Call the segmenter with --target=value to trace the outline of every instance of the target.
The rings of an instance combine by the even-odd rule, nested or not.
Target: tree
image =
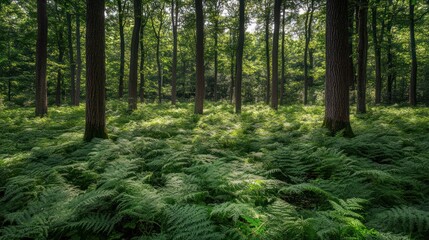
[[[236,66],[235,89],[235,98],[236,112],[237,114],[241,113],[242,99],[241,91],[242,87],[242,83],[243,61],[243,55],[245,36],[245,0],[240,0],[239,3],[240,3],[239,8],[239,36],[237,45],[236,58]]]
[[[171,0],[171,18],[172,22],[173,38],[173,49],[172,70],[172,75],[171,86],[172,84],[171,92],[172,104],[174,105],[176,104],[177,86],[177,37],[178,39],[177,32],[178,21],[179,11],[179,1],[177,0]]]
[[[94,138],[108,138],[105,121],[105,84],[106,80],[105,63],[105,17],[104,13],[105,5],[105,0],[91,0],[86,2],[87,6],[86,26],[86,120],[84,140],[89,141]]]
[[[373,4],[372,9],[372,32],[374,48],[375,64],[375,69],[376,73],[375,80],[375,101],[376,105],[381,103],[382,83],[381,62],[381,49],[379,41],[377,25],[377,5],[378,5],[380,1],[376,0],[375,4]]]
[[[159,21],[159,25],[157,29],[155,26],[155,22],[153,17],[151,17],[151,21],[153,30],[157,41],[156,46],[156,59],[158,74],[158,102],[161,103],[162,101],[162,84],[163,86],[162,79],[162,68],[161,64],[160,51],[161,35],[162,29],[164,22],[164,3],[162,2],[160,6],[157,6],[159,11],[158,19]]]
[[[347,49],[349,44],[348,35],[348,17],[347,10],[348,0],[327,0],[326,9],[326,75],[325,98],[325,111],[324,126],[329,130],[332,135],[344,130],[344,136],[353,136],[349,115],[349,77],[350,77],[348,65],[349,58]]]
[[[204,67],[204,22],[203,7],[202,0],[195,0],[196,22],[196,81],[195,104],[195,108],[194,110],[195,114],[203,114],[203,110],[205,90]]]
[[[128,107],[130,111],[137,109],[137,95],[138,61],[139,50],[140,36],[140,32],[142,20],[141,19],[142,8],[142,4],[141,0],[134,0],[134,25],[132,39],[131,43],[130,66],[129,78],[128,91],[129,96],[128,97]]]
[[[120,60],[119,81],[119,87],[118,91],[119,95],[119,98],[122,98],[124,93],[124,78],[125,72],[124,74],[125,68],[125,42],[124,29],[125,25],[124,16],[124,10],[126,6],[127,0],[121,1],[123,0],[117,0],[117,4],[119,21],[119,25],[120,45]]]
[[[77,10],[76,15],[76,46],[77,52],[76,61],[77,65],[76,80],[76,84],[75,101],[75,105],[78,106],[80,105],[81,85],[82,65],[81,46],[81,42],[80,23],[80,14]]]
[[[314,0],[311,0],[311,3],[307,10],[305,22],[305,37],[304,58],[304,105],[308,105],[308,89],[310,84],[309,75],[309,65],[308,61],[309,55],[309,47],[311,39],[312,33],[312,26],[314,11]]]
[[[145,58],[146,52],[144,40],[144,32],[148,19],[149,9],[146,4],[146,7],[144,11],[144,13],[142,13],[142,23],[140,31],[140,77],[139,96],[140,100],[143,104],[144,100],[144,95],[145,75],[145,69],[144,71],[145,65]],[[146,15],[143,14],[146,13]]]
[[[47,0],[37,0],[37,13],[38,31],[37,38],[36,61],[36,87],[35,112],[36,116],[40,117],[44,117],[47,113],[48,109],[47,102],[47,84],[46,80],[47,58],[48,27],[47,6]]]
[[[271,89],[270,82],[271,77],[270,68],[270,54],[269,43],[270,33],[269,35],[270,29],[270,23],[271,5],[271,1],[267,0],[264,0],[265,14],[265,47],[266,67],[266,101],[265,99],[266,104],[269,104],[270,100],[270,93]]]
[[[282,29],[281,46],[282,44],[281,51],[282,64],[281,67],[281,79],[279,95],[280,97],[280,104],[284,103],[285,88],[286,78],[285,70],[286,66],[285,47],[285,39],[286,15],[286,1],[283,1],[282,23]]]
[[[70,94],[71,93],[70,97],[72,106],[73,105],[75,105],[75,98],[76,100],[75,93],[76,88],[75,83],[75,73],[76,65],[74,59],[74,54],[72,38],[72,17],[70,12],[68,12],[67,15],[67,20],[68,38],[68,42],[69,58],[70,76],[71,90]]]
[[[271,107],[276,110],[278,109],[278,80],[279,76],[278,65],[278,60],[279,38],[280,18],[281,4],[281,0],[275,0],[274,11],[274,28],[273,39],[272,60],[272,74],[273,72],[272,81],[272,90],[271,97],[272,95],[271,103]]]
[[[368,0],[360,0],[359,7],[359,31],[358,29],[359,34],[358,53],[358,77],[357,86],[358,84],[357,91],[357,113],[366,113],[366,93],[367,71],[367,62],[368,40],[367,22],[368,16]]]
[[[412,106],[416,106],[417,102],[416,92],[417,90],[416,84],[417,82],[417,69],[418,67],[416,50],[415,29],[415,12],[414,14],[415,4],[416,0],[409,0],[409,17],[410,39],[410,52],[412,61],[411,70],[410,84],[409,91],[409,104]]]

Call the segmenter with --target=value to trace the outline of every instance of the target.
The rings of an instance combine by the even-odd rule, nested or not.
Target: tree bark
[[[105,17],[104,13],[105,5],[105,0],[91,0],[86,2],[87,6],[86,27],[86,121],[84,139],[85,141],[89,141],[95,138],[108,138],[105,121],[105,83],[106,79],[105,64]]]
[[[175,105],[177,100],[177,48],[177,37],[178,39],[177,33],[178,17],[179,11],[178,0],[171,0],[171,17],[172,21],[173,39],[173,49],[172,70],[172,79],[171,86],[172,84],[171,92],[172,104]]]
[[[387,50],[386,48],[387,54],[387,101],[390,105],[392,103],[393,97],[392,87],[393,85],[394,75],[393,71],[394,71],[393,59],[392,46],[392,37],[393,39],[392,32],[392,27],[393,23],[394,13],[391,13],[392,16],[389,16],[389,19],[386,25],[387,37]],[[393,4],[393,0],[389,0],[389,5]]]
[[[354,88],[355,76],[355,68],[353,56],[353,46],[354,38],[353,38],[355,30],[354,29],[354,25],[355,7],[355,3],[351,3],[348,7],[348,11],[349,16],[348,20],[348,25],[349,33],[348,31],[349,41],[348,52],[349,58],[348,62],[349,74],[350,74],[349,79],[349,85],[352,90]]]
[[[269,34],[270,14],[270,9],[269,4],[266,0],[266,6],[265,12],[266,10],[265,17],[265,43],[266,71],[266,100],[266,104],[270,104],[270,97],[271,85],[270,87],[271,81],[271,76],[270,69],[271,71],[270,62],[270,56],[269,39],[270,35]]]
[[[138,69],[138,58],[139,52],[140,32],[142,20],[141,19],[142,10],[141,5],[141,0],[134,0],[134,25],[131,45],[130,64],[129,81],[128,88],[129,86],[128,92],[129,96],[128,97],[128,109],[133,112],[137,107],[137,91],[138,85],[137,87]]]
[[[80,23],[80,17],[79,13],[76,13],[76,42],[77,54],[76,58],[77,64],[76,83],[75,101],[75,105],[78,106],[80,105],[81,85],[81,79],[82,65],[81,46],[81,42]]]
[[[358,65],[357,98],[357,113],[366,113],[366,95],[367,73],[367,63],[368,41],[367,21],[368,17],[368,0],[360,0],[359,13],[359,33],[358,56]]]
[[[204,68],[204,24],[203,5],[202,0],[195,0],[196,20],[196,81],[195,104],[195,108],[194,110],[195,114],[203,114],[203,109],[205,89]]]
[[[304,105],[308,105],[308,98],[309,78],[309,65],[308,61],[309,53],[309,46],[311,39],[312,24],[313,20],[314,8],[314,0],[311,0],[311,5],[308,10],[306,15],[305,28],[305,38],[304,59],[304,101],[303,99]]]
[[[382,85],[381,63],[381,48],[379,42],[377,30],[377,5],[379,2],[379,0],[377,0],[375,5],[373,5],[372,10],[372,31],[374,47],[375,63],[375,69],[376,73],[375,80],[375,103],[380,105],[381,101]]]
[[[147,21],[147,19],[146,18],[143,22],[143,23],[140,30],[140,79],[139,94],[140,102],[143,103],[144,101],[144,94],[145,76],[144,68],[145,64],[145,52],[144,35],[144,31]]]
[[[214,55],[215,53],[214,60],[214,71],[213,90],[213,100],[216,101],[218,97],[217,95],[218,81],[218,44],[219,24],[219,19],[218,21],[219,15],[219,6],[220,2],[218,1],[216,1],[216,8],[215,10],[216,14],[214,22]]]
[[[47,84],[46,80],[47,58],[47,51],[48,31],[47,0],[37,0],[37,11],[38,33],[37,38],[36,61],[36,88],[35,111],[35,115],[39,117],[44,117],[47,113],[48,108],[47,105]]]
[[[119,88],[118,90],[119,98],[122,98],[124,93],[124,78],[125,72],[124,74],[125,68],[125,47],[124,26],[124,7],[121,0],[117,0],[118,13],[119,17],[119,24],[120,44],[120,62],[119,83]]]
[[[159,17],[160,23],[158,29],[155,28],[154,21],[152,17],[151,16],[152,25],[155,36],[157,40],[156,49],[156,57],[158,76],[158,103],[162,103],[162,84],[163,86],[162,79],[162,69],[160,55],[160,50],[161,32],[163,24],[163,17],[164,5],[162,4],[159,10],[160,12]]]
[[[409,103],[412,107],[417,105],[417,92],[416,94],[417,86],[417,69],[418,67],[416,50],[415,29],[415,15],[414,11],[415,5],[413,2],[413,0],[409,0],[409,13],[410,35],[410,50],[412,62],[411,69],[410,87],[409,92]]]
[[[61,104],[61,96],[62,82],[63,76],[61,67],[59,67],[57,71],[57,75],[56,92],[55,104],[56,106],[60,106]],[[63,64],[64,52],[64,48],[65,48],[63,43],[64,41],[62,28],[59,28],[58,31],[58,40],[57,38],[58,50],[59,53],[58,58],[58,62],[61,66]]]
[[[232,27],[230,30],[230,47],[231,51],[230,60],[230,79],[231,77],[230,86],[230,93],[229,91],[230,102],[232,103],[234,99],[234,93],[235,81],[234,80],[236,62],[234,60],[235,51],[234,50],[234,41],[235,37],[234,34],[234,30]]]
[[[285,54],[285,37],[286,13],[286,3],[284,0],[283,4],[282,27],[282,35],[281,46],[282,44],[281,51],[282,64],[281,67],[281,79],[279,95],[280,95],[280,104],[283,104],[284,102],[285,88],[286,79],[285,72],[285,64],[286,66],[285,59],[286,61]]]
[[[350,75],[348,66],[349,56],[347,51],[349,42],[348,35],[348,17],[347,10],[348,0],[327,0],[326,33],[326,77],[325,100],[325,114],[324,125],[333,135],[344,130],[344,136],[353,136],[349,116],[349,79]]]
[[[236,113],[239,114],[241,113],[242,101],[242,82],[243,60],[243,55],[245,36],[245,0],[240,0],[239,3],[239,35],[237,47],[236,58],[236,67],[235,90],[235,97]]]
[[[274,27],[273,38],[272,59],[272,75],[273,73],[272,79],[271,106],[274,110],[278,110],[278,77],[279,79],[278,62],[279,36],[280,22],[281,0],[275,0],[274,9]]]
[[[71,98],[71,104],[74,105],[75,105],[75,92],[76,88],[75,83],[75,73],[76,65],[74,60],[72,36],[72,17],[70,13],[67,13],[67,18],[68,38],[69,57],[70,71],[71,94],[70,96]]]

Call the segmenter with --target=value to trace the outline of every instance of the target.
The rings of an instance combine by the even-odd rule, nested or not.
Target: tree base
[[[329,130],[329,134],[330,136],[334,136],[339,133],[342,132],[342,136],[349,138],[351,138],[355,136],[353,132],[351,127],[350,122],[340,121],[327,118],[325,118],[323,125],[323,127],[327,128]]]
[[[86,129],[85,132],[84,137],[84,141],[89,142],[94,138],[108,139],[108,135],[106,129],[104,128],[100,128],[102,129]]]

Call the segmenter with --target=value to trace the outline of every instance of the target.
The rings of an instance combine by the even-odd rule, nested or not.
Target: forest
[[[34,0],[0,0],[0,240],[28,239],[233,240],[345,240],[429,240],[429,30],[429,0]]]

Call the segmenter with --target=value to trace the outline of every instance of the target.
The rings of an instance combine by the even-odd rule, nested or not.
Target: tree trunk
[[[280,17],[281,5],[281,1],[283,0],[275,0],[274,11],[274,27],[273,38],[272,59],[272,74],[273,74],[272,78],[271,107],[275,110],[279,109],[278,108],[278,80],[279,76],[278,65],[278,59],[279,39]]]
[[[128,109],[131,111],[137,109],[137,91],[138,85],[137,87],[138,69],[138,62],[139,46],[140,38],[139,33],[140,35],[141,21],[142,23],[141,17],[142,11],[141,4],[141,0],[134,0],[134,25],[132,39],[131,44],[130,63],[128,91],[129,96],[128,101]]]
[[[387,76],[388,74],[387,83],[387,101],[390,105],[392,103],[393,97],[392,89],[393,81],[394,78],[393,75],[394,68],[393,63],[392,42],[392,37],[393,39],[392,33],[393,17],[390,17],[390,18],[387,23],[386,29],[387,33],[387,45],[386,49],[387,53]],[[390,0],[388,5],[392,5],[392,0]]]
[[[141,26],[140,33],[140,79],[139,94],[140,102],[143,103],[144,101],[144,94],[145,76],[144,68],[145,64],[145,53],[144,34],[144,30],[146,23],[146,22]]]
[[[326,77],[325,100],[325,114],[324,125],[330,132],[333,135],[344,129],[344,136],[353,136],[349,116],[349,85],[350,81],[348,79],[350,76],[348,65],[349,62],[348,47],[349,42],[348,37],[348,17],[347,10],[348,0],[327,0],[326,31]]]
[[[381,64],[381,49],[379,43],[377,31],[377,5],[379,2],[379,0],[377,0],[375,5],[373,5],[372,10],[372,30],[374,47],[375,63],[375,69],[376,73],[375,80],[375,103],[380,105],[381,101],[382,85]]]
[[[80,18],[79,13],[76,13],[76,41],[77,55],[76,59],[77,63],[76,84],[75,101],[75,105],[78,106],[80,105],[81,85],[81,74],[82,70],[81,43],[80,23]]]
[[[124,26],[124,11],[123,7],[122,2],[121,0],[117,0],[118,13],[119,17],[119,24],[120,44],[120,62],[119,83],[119,88],[118,90],[119,98],[122,98],[124,93],[124,81],[125,61],[125,47]]]
[[[280,95],[280,104],[283,104],[284,102],[285,88],[286,79],[285,72],[285,59],[286,61],[285,54],[285,29],[286,21],[285,23],[286,17],[286,2],[283,3],[282,28],[282,36],[281,45],[282,43],[281,52],[282,59],[281,72],[281,79],[279,95]]]
[[[354,37],[353,39],[354,33],[354,23],[355,7],[355,3],[349,4],[348,11],[348,15],[349,13],[348,20],[349,20],[348,25],[349,32],[348,33],[349,39],[348,54],[349,58],[348,62],[349,74],[350,74],[349,79],[349,85],[352,90],[354,88],[355,76],[355,68],[353,56],[353,47]]]
[[[306,16],[305,25],[305,38],[304,59],[304,105],[308,105],[308,98],[309,78],[309,66],[308,62],[309,52],[309,46],[311,39],[312,23],[313,19],[314,7],[314,0],[311,0],[311,5],[307,12]]]
[[[93,0],[89,1],[86,1],[87,6],[86,27],[86,122],[84,140],[89,141],[94,138],[108,138],[106,130],[105,119],[105,83],[106,79],[105,64],[105,17],[104,13],[105,5],[105,0]]]
[[[172,87],[171,92],[172,104],[174,105],[176,104],[177,92],[177,36],[178,38],[177,33],[178,15],[179,11],[178,0],[171,0],[171,17],[172,21],[173,37],[173,50],[172,71],[172,81],[171,83]]]
[[[217,91],[218,73],[218,30],[219,32],[218,27],[219,24],[218,19],[218,15],[215,18],[215,24],[214,22],[215,27],[214,32],[214,55],[215,53],[214,60],[214,72],[213,91],[213,100],[216,101],[217,99]],[[219,13],[217,11],[216,14],[218,14]]]
[[[195,108],[194,110],[195,114],[203,114],[203,109],[205,89],[204,68],[204,24],[203,5],[202,0],[195,0],[196,20],[196,81],[195,104]]]
[[[37,0],[37,11],[38,33],[37,38],[36,61],[36,88],[35,111],[35,115],[39,117],[44,117],[47,113],[47,84],[46,79],[47,57],[48,26],[47,7],[47,0]]]
[[[410,50],[412,62],[411,71],[410,85],[409,94],[409,104],[412,106],[416,106],[417,102],[417,98],[416,94],[417,86],[416,88],[417,82],[417,69],[418,67],[416,50],[415,29],[415,12],[414,14],[415,3],[413,3],[413,0],[409,0],[409,5],[410,37]]]
[[[265,12],[266,10],[265,29],[265,43],[266,71],[266,101],[265,99],[266,104],[269,104],[270,100],[270,93],[271,89],[270,82],[271,84],[270,78],[271,80],[271,76],[270,69],[271,71],[270,62],[270,58],[269,39],[269,34],[270,14],[270,10],[269,6],[266,6]]]
[[[56,95],[55,102],[56,106],[60,106],[61,104],[61,93],[62,85],[61,85],[63,77],[62,70],[60,66],[57,71],[57,76],[56,91]],[[60,28],[58,34],[57,45],[58,43],[58,53],[59,51],[58,60],[58,64],[62,65],[63,64],[64,52],[64,45],[63,43],[64,41],[62,28]]]
[[[67,13],[67,18],[68,38],[69,58],[70,69],[70,73],[71,91],[71,104],[74,105],[75,105],[75,89],[76,91],[75,82],[75,71],[76,65],[74,60],[72,36],[72,21],[71,14],[69,13]]]
[[[159,10],[160,12],[159,18],[160,22],[158,29],[155,28],[154,22],[153,18],[151,18],[153,30],[156,38],[157,39],[156,52],[157,71],[158,73],[158,103],[162,103],[162,84],[163,86],[162,79],[162,73],[160,55],[160,50],[161,32],[163,24],[163,17],[164,5],[162,5]]]
[[[230,85],[230,92],[229,92],[230,101],[232,104],[234,97],[234,89],[235,83],[234,79],[235,71],[235,67],[236,65],[234,59],[234,38],[235,40],[234,34],[234,30],[232,27],[230,30],[230,46],[231,50],[230,61],[230,76],[231,80]]]
[[[360,0],[359,13],[359,33],[358,56],[358,78],[357,85],[358,83],[357,94],[357,113],[366,113],[366,95],[367,73],[367,63],[368,41],[367,21],[368,17],[368,0]]]
[[[240,3],[239,8],[239,35],[237,47],[236,58],[236,67],[235,90],[235,97],[236,113],[239,114],[241,113],[242,101],[242,95],[241,91],[242,87],[242,82],[243,60],[243,55],[245,36],[245,0],[240,0],[239,3]]]

